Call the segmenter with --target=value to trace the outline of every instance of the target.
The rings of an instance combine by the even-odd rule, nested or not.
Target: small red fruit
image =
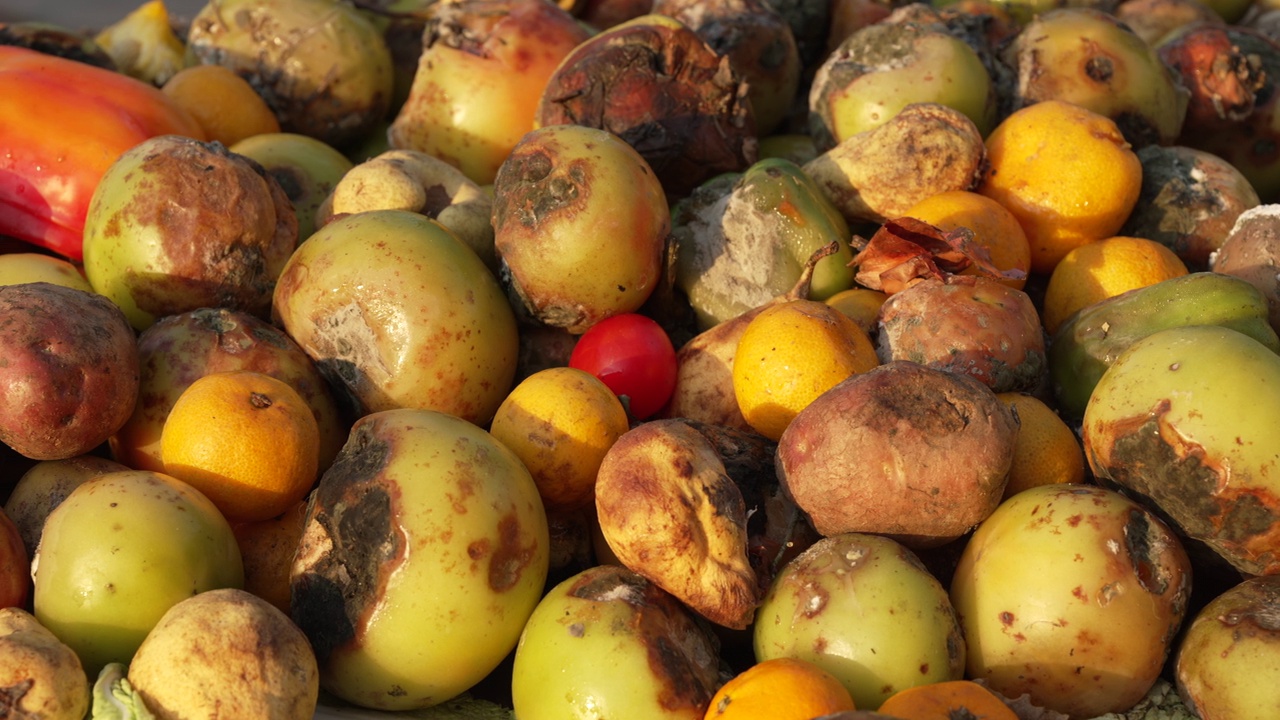
[[[621,398],[626,397],[630,414],[640,420],[650,417],[666,404],[675,388],[677,364],[674,348],[669,337],[657,322],[646,316],[633,313],[627,313],[610,317],[591,326],[580,338],[570,356],[569,366],[594,374]]]

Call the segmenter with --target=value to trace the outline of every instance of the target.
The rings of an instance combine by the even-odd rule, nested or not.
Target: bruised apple
[[[490,184],[507,155],[525,133],[533,129],[535,113],[547,80],[565,55],[589,36],[589,32],[561,7],[544,0],[463,0],[459,2],[435,3],[428,8],[422,50],[408,97],[387,133],[392,147],[421,151],[451,163],[478,184]]]
[[[24,456],[38,460],[64,459],[83,454],[103,443],[127,420],[135,406],[138,389],[139,363],[133,330],[118,307],[101,295],[50,283],[39,282],[0,287],[0,388],[0,440]]]

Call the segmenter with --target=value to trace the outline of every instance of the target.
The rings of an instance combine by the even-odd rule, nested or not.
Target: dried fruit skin
[[[1262,294],[1267,306],[1267,318],[1272,328],[1280,333],[1280,227],[1274,214],[1277,206],[1269,205],[1247,210],[1238,217],[1234,226],[1225,237],[1219,250],[1212,262],[1212,271],[1245,279]]]
[[[1185,704],[1204,720],[1224,720],[1228,718],[1259,720],[1270,716],[1280,702],[1275,681],[1276,653],[1280,646],[1280,618],[1276,615],[1280,604],[1280,576],[1260,576],[1247,579],[1219,595],[1199,611],[1188,627],[1179,648],[1175,669],[1178,691]]]
[[[650,165],[670,197],[678,199],[715,174],[744,170],[758,158],[755,121],[747,97],[747,86],[732,68],[729,58],[720,56],[696,33],[678,21],[663,15],[644,15],[601,33],[582,43],[566,57],[546,85],[536,119],[540,128],[569,123],[606,130],[633,146]]]

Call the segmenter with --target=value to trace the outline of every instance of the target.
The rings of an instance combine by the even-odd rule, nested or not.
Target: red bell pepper
[[[121,154],[146,139],[163,134],[180,134],[204,140],[204,133],[192,116],[153,86],[109,70],[15,46],[0,46],[0,234],[41,246],[77,262],[82,258],[83,230],[90,199],[104,172]]]

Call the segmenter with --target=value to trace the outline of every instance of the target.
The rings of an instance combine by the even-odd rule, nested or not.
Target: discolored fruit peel
[[[1043,390],[1047,383],[1046,341],[1037,311],[1029,296],[992,278],[972,275],[949,275],[943,278],[924,279],[888,297],[879,314],[878,353],[882,362],[904,360],[971,377],[999,392]]]
[[[0,399],[0,441],[22,455],[35,460],[63,459],[85,454],[102,444],[127,420],[137,401],[139,362],[133,331],[121,310],[102,295],[45,282],[0,286],[0,383],[5,389]]]
[[[132,414],[109,440],[113,458],[132,468],[163,471],[159,440],[167,414],[183,390],[200,377],[217,372],[248,370],[269,375],[290,384],[311,408],[320,430],[320,470],[328,467],[346,439],[348,422],[325,378],[297,342],[279,328],[247,312],[226,309],[202,308],[165,316],[137,336],[140,373],[138,400]]]
[[[646,161],[622,139],[605,131],[578,125],[559,125],[541,128],[525,135],[504,163],[494,183],[493,224],[496,250],[513,304],[538,322],[579,334],[606,317],[638,310],[656,289],[662,273],[665,243],[671,227],[670,211],[662,187]]]
[[[1199,325],[1162,330],[1133,343],[1103,375],[1087,404],[1082,427],[1083,443],[1091,470],[1102,481],[1122,488],[1162,514],[1181,534],[1206,544],[1242,573],[1263,574],[1280,571],[1280,495],[1275,484],[1275,468],[1280,465],[1277,406],[1270,396],[1280,384],[1280,355],[1253,339],[1229,328]]]
[[[345,700],[372,709],[397,710],[430,707],[457,696],[487,676],[513,648],[540,595],[548,572],[549,545],[546,515],[531,476],[511,452],[474,424],[435,410],[396,409],[371,414],[357,421],[335,465],[324,474],[308,506],[306,523],[291,575],[291,615],[312,642],[320,666],[322,688]]]
[[[1122,494],[1095,486],[1058,484],[1030,488],[1009,498],[977,529],[964,549],[949,589],[968,644],[966,675],[1009,698],[1027,695],[1033,704],[1077,719],[1127,711],[1145,696],[1160,674],[1184,616],[1191,587],[1191,565],[1175,534],[1152,513]]]
[[[297,216],[281,185],[257,162],[229,151],[219,143],[206,143],[175,134],[149,139],[127,151],[110,166],[94,193],[86,220],[84,244],[86,275],[92,287],[120,306],[135,329],[144,330],[161,317],[204,307],[228,307],[267,317],[277,276],[298,242]]]
[[[1134,149],[1154,144],[1172,144],[1179,138],[1187,113],[1189,94],[1149,44],[1107,11],[1086,7],[1063,7],[1039,14],[1029,22],[1003,52],[1004,61],[1014,68],[1017,78],[1013,96],[1014,110],[1044,100],[1058,100],[1072,103],[1112,119]]]
[[[42,529],[48,514],[62,502],[75,488],[101,474],[130,469],[124,465],[96,455],[81,455],[65,459],[41,461],[26,471],[17,481],[4,504],[4,513],[17,527],[28,557],[34,557],[38,546]]]
[[[1224,21],[1209,5],[1196,0],[1128,0],[1115,7],[1113,14],[1132,29],[1135,33],[1152,47],[1158,49],[1166,41],[1197,25],[1224,25]]]
[[[352,162],[335,148],[320,140],[306,135],[282,132],[259,134],[237,142],[229,148],[231,152],[248,157],[258,162],[278,182],[293,206],[298,220],[298,242],[304,241],[313,234],[318,225],[316,216],[320,205],[339,181],[353,166]]]
[[[1142,165],[1142,187],[1137,204],[1118,234],[1155,240],[1168,247],[1194,272],[1208,269],[1213,256],[1228,236],[1240,214],[1260,205],[1260,199],[1246,177],[1227,161],[1213,154],[1184,146],[1165,146],[1152,145],[1138,150],[1137,155]]]
[[[840,44],[818,68],[809,91],[809,131],[820,151],[826,151],[855,135],[883,125],[906,106],[915,103],[934,103],[959,110],[973,122],[982,136],[995,126],[998,99],[992,79],[975,50],[940,23],[901,21],[892,18],[860,28]]]
[[[326,225],[296,251],[282,273],[274,295],[273,314],[279,325],[307,352],[343,402],[358,415],[402,406],[444,411],[476,423],[487,423],[510,388],[516,368],[518,337],[514,314],[494,276],[474,252],[442,225],[420,214],[397,210],[378,210],[349,215]]]
[[[1106,299],[1076,313],[1060,327],[1049,346],[1048,360],[1052,389],[1059,409],[1066,417],[1077,419],[1083,416],[1091,395],[1108,367],[1133,343],[1160,330],[1191,325],[1217,325],[1241,332],[1280,353],[1280,339],[1267,321],[1267,304],[1262,295],[1245,281],[1222,273],[1196,272]]]
[[[763,590],[747,556],[747,509],[741,493],[713,445],[691,424],[681,420],[657,420],[644,423],[621,435],[604,457],[596,482],[596,509],[600,529],[611,550],[622,564],[649,579],[709,620],[729,628],[744,629],[750,625]],[[745,433],[740,442],[749,442]]]
[[[831,242],[838,243],[836,251],[816,262],[807,292],[812,299],[823,300],[853,285],[848,224],[813,181],[794,162],[773,157],[755,163],[742,174],[724,174],[704,184],[672,209],[672,240],[676,256],[675,282],[697,315],[702,330],[755,308],[789,291],[795,285],[811,255]]]
[[[609,131],[631,145],[648,162],[671,199],[683,197],[704,181],[723,172],[741,172],[759,158],[755,118],[748,99],[748,87],[727,57],[719,54],[696,33],[678,20],[664,15],[646,14],[611,28],[579,44],[567,55],[545,85],[537,114],[537,125],[544,128],[560,124],[580,125]]]
[[[5,713],[14,718],[61,718],[76,719],[84,717],[91,707],[88,678],[76,653],[26,610],[18,607],[0,608],[0,695]]]
[[[837,677],[853,697],[857,707],[872,710],[897,691],[914,686],[962,678],[967,646],[947,592],[908,548],[886,537],[856,533],[839,533],[818,541],[789,563],[776,578],[762,604],[752,634],[756,659],[792,657],[813,662]]]
[[[779,440],[775,471],[787,491],[823,535],[858,532],[885,534],[913,548],[935,547],[960,537],[987,517],[1000,502],[1012,460],[1018,424],[1011,413],[988,387],[969,377],[905,361],[893,361],[839,383],[800,412]]]
[[[792,111],[799,87],[803,66],[790,23],[765,0],[718,0],[712,3],[701,0],[655,0],[650,12],[674,17],[700,35],[716,52],[729,57],[734,68],[747,84],[749,100],[756,123],[757,132],[762,138],[777,129]]]
[[[206,4],[193,18],[187,38],[188,51],[202,63],[225,65],[245,77],[273,110],[284,130],[313,137],[340,148],[362,137],[388,113],[394,89],[394,71],[390,53],[380,30],[354,6],[322,0],[220,0]]]
[[[1180,644],[1174,669],[1179,696],[1201,718],[1239,718],[1249,720],[1266,718],[1279,701],[1274,674],[1276,652],[1280,652],[1280,577],[1269,575],[1248,578],[1217,596],[1199,611],[1186,630]]]
[[[1195,134],[1223,130],[1248,118],[1255,110],[1258,93],[1267,82],[1261,56],[1249,52],[1237,42],[1238,33],[1219,22],[1189,27],[1158,47],[1159,56],[1177,75],[1190,93],[1186,121],[1186,132]]]
[[[850,137],[802,166],[851,226],[867,223],[882,223],[892,218],[901,217],[920,200],[947,190],[968,190],[974,186],[986,155],[982,137],[973,122],[961,112],[935,103],[920,103],[907,106],[889,121],[874,129]]]
[[[680,601],[645,578],[619,565],[598,565],[564,580],[548,592],[529,619],[516,650],[511,686],[515,712],[525,720],[557,720],[587,713],[604,713],[619,720],[701,720],[716,688],[727,679],[729,673],[721,671],[720,648],[714,635]]]
[[[287,615],[263,599],[243,590],[230,588],[202,592],[172,606],[149,633],[128,666],[128,681],[158,719],[209,716],[266,717],[287,720],[307,720],[314,717],[319,696],[318,667],[306,637]]]
[[[1212,259],[1212,271],[1240,278],[1252,285],[1265,299],[1267,311],[1266,317],[1271,327],[1280,333],[1280,211],[1280,205],[1267,205],[1248,209],[1238,216],[1234,225],[1225,236],[1217,253]]]
[[[417,59],[409,94],[387,131],[391,148],[421,151],[454,166],[479,185],[491,184],[503,162],[523,135],[536,127],[535,120],[544,87],[564,57],[590,36],[568,11],[550,2],[527,0],[464,0],[460,2],[435,3],[426,8],[422,50]]]

